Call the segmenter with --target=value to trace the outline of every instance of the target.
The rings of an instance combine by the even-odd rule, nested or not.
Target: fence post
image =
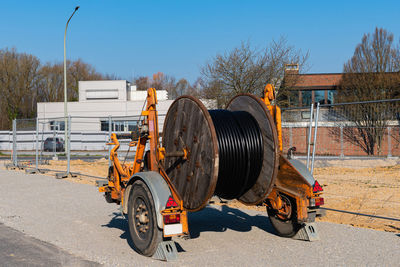
[[[39,145],[39,120],[37,116],[36,118],[36,143],[35,160],[35,167],[37,171],[38,169],[38,161]]]
[[[111,142],[112,124],[111,115],[109,115],[109,119],[108,126],[109,130],[108,137],[109,142]],[[108,146],[108,158],[109,168],[112,165],[110,157],[111,150],[111,146],[109,144]]]
[[[388,127],[387,130],[388,146],[388,152],[387,157],[392,157],[392,152],[391,154],[392,150],[391,152],[392,148],[391,141],[391,127]]]
[[[314,105],[312,102],[310,109],[310,119],[309,130],[307,146],[307,170],[309,170],[310,157],[311,143],[312,129],[313,115],[313,111]]]
[[[341,150],[340,157],[343,158],[344,156],[344,149],[343,134],[343,125],[340,125],[340,144]]]
[[[68,119],[67,124],[68,124],[67,133],[67,165],[67,175],[71,174],[70,173],[70,157],[71,145],[70,147],[71,141],[70,143],[71,137],[71,115],[68,115]]]
[[[13,119],[12,123],[13,135],[13,166],[17,167],[18,164],[17,159],[17,142],[16,137],[17,139],[16,128],[16,119]]]
[[[314,167],[315,155],[317,139],[317,135],[318,125],[319,115],[320,103],[318,102],[316,111],[315,122],[314,132],[313,149],[312,157],[311,168],[311,174],[313,174]]]

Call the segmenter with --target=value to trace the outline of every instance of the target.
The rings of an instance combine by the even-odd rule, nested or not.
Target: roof
[[[324,89],[336,88],[339,83],[341,79],[343,74],[341,73],[317,73],[315,74],[300,74],[298,75],[298,79],[293,89],[315,89],[319,88]]]

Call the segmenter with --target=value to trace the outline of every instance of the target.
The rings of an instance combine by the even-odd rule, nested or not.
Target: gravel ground
[[[318,223],[321,242],[308,242],[278,237],[274,234],[265,212],[232,208],[224,206],[210,206],[199,212],[190,214],[189,223],[192,240],[175,239],[181,251],[179,258],[173,265],[193,266],[216,265],[248,266],[261,265],[307,266],[311,265],[320,266],[352,265],[363,266],[368,265],[391,266],[398,265],[400,261],[400,235],[396,234],[323,222]],[[20,172],[0,170],[0,187],[2,188],[0,198],[0,222],[37,239],[50,243],[76,256],[110,266],[149,266],[162,264],[162,262],[141,256],[134,252],[128,239],[127,222],[120,216],[116,205],[108,204],[94,186],[74,183],[41,175],[28,175]]]

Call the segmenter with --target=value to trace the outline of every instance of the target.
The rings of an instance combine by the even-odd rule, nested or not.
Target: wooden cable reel
[[[220,111],[220,113],[234,113],[248,119],[244,121],[239,120],[234,131],[247,131],[247,121],[254,121],[258,129],[260,140],[258,150],[261,154],[261,160],[259,164],[254,164],[251,157],[240,157],[237,163],[244,162],[252,172],[254,166],[260,169],[254,172],[254,178],[247,181],[241,181],[246,175],[234,178],[248,186],[244,192],[240,191],[233,194],[226,185],[231,177],[221,177],[219,171],[225,168],[219,164],[226,164],[229,159],[221,157],[219,149],[221,149],[221,125],[215,125],[217,122],[214,110],[208,111],[204,105],[196,98],[189,96],[181,96],[172,103],[165,118],[162,143],[167,153],[184,149],[188,151],[187,161],[180,157],[169,157],[165,159],[164,166],[172,182],[182,198],[184,207],[190,211],[196,211],[202,209],[216,192],[217,184],[219,188],[219,194],[223,197],[229,196],[235,198],[247,205],[254,205],[263,201],[271,191],[277,175],[279,161],[278,146],[276,128],[272,118],[265,104],[256,96],[248,94],[241,94],[232,99],[225,110]],[[243,142],[240,137],[235,137],[237,142]],[[253,132],[249,140],[253,142]]]

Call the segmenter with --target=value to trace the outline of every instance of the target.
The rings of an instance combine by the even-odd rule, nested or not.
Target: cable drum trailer
[[[250,94],[241,94],[233,98],[224,110],[208,110],[198,99],[191,96],[181,96],[172,103],[165,118],[161,146],[159,139],[156,90],[151,88],[147,90],[146,109],[142,111],[138,134],[112,134],[110,145],[114,145],[109,156],[112,162],[106,183],[98,182],[100,192],[104,192],[106,202],[119,204],[123,214],[127,217],[130,235],[136,251],[143,255],[165,260],[176,258],[176,247],[170,237],[177,236],[190,237],[187,213],[202,210],[214,195],[224,199],[236,199],[246,205],[265,205],[271,223],[278,235],[313,241],[318,238],[314,222],[316,216],[320,215],[319,206],[323,204],[322,188],[314,179],[304,164],[297,160],[285,157],[280,151],[276,123],[267,106],[260,98]],[[121,163],[118,158],[119,138],[131,139],[129,147],[137,147],[133,163]],[[149,148],[146,152],[146,144]]]

